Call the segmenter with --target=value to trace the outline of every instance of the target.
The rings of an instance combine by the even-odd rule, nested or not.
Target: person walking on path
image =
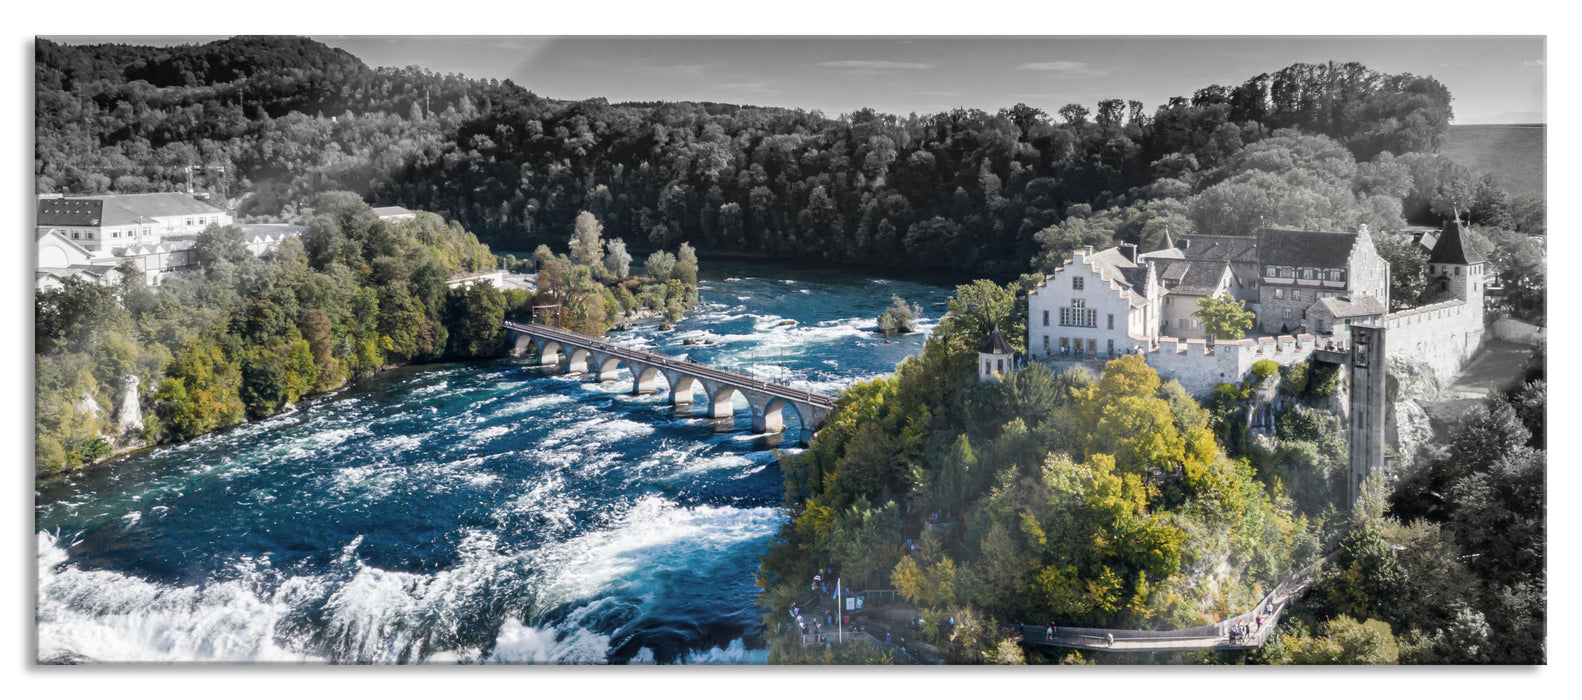
[[[1114,643],[1114,638],[1113,633],[1106,633],[1107,645],[1112,648]]]

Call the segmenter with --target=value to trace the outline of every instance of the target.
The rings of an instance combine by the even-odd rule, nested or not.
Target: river
[[[796,447],[750,433],[750,413],[739,397],[735,421],[711,421],[668,406],[665,393],[632,397],[629,377],[600,383],[511,360],[394,369],[274,418],[143,452],[35,489],[38,659],[42,662],[300,661],[337,663],[763,663],[765,643],[754,573],[784,515],[778,507],[784,489],[773,449]],[[610,336],[613,341],[739,369],[826,393],[891,371],[900,359],[918,352],[957,280],[881,278],[860,269],[705,261],[699,296],[709,306],[662,334],[651,324]],[[887,340],[871,331],[893,293],[923,305],[921,332]],[[788,410],[788,436],[801,427]]]

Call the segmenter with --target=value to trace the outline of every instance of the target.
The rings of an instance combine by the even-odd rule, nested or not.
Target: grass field
[[[1442,154],[1477,174],[1492,172],[1504,182],[1507,189],[1512,193],[1534,194],[1540,197],[1545,196],[1545,151],[1546,129],[1545,125],[1451,125],[1440,150]]]

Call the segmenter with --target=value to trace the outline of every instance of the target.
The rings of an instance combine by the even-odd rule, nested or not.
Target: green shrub
[[[1260,381],[1278,372],[1280,367],[1275,361],[1264,359],[1256,362],[1251,366],[1251,371]]]

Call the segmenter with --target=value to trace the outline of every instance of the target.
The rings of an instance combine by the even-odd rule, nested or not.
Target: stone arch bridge
[[[742,373],[720,369],[666,355],[623,347],[586,335],[547,325],[506,321],[501,326],[513,336],[512,357],[536,357],[541,365],[556,365],[571,373],[596,373],[599,381],[612,380],[623,366],[631,373],[634,394],[656,393],[661,379],[670,387],[670,404],[693,404],[697,393],[703,393],[708,417],[727,420],[734,416],[733,397],[740,393],[752,410],[752,430],[758,433],[776,433],[784,430],[784,411],[788,407],[797,414],[803,427],[799,442],[805,443],[823,423],[835,406],[835,397],[762,380]]]

